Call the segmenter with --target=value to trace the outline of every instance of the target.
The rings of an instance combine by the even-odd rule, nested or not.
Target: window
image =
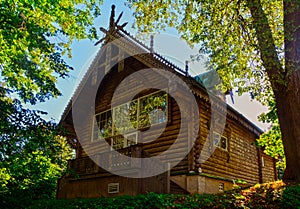
[[[108,193],[119,193],[119,183],[109,183],[108,186]]]
[[[226,139],[223,135],[221,138],[220,147],[225,150],[227,150],[227,137]]]
[[[224,183],[219,183],[219,192],[223,192],[224,190]]]
[[[121,135],[114,137],[112,140],[112,149],[116,149],[115,150],[124,148],[124,144],[123,140],[124,141],[122,136]]]
[[[139,128],[144,128],[153,125],[166,122],[167,120],[167,95],[164,91],[159,91],[152,94],[146,96],[139,99],[139,105],[140,103],[139,109],[139,113],[138,124]]]
[[[133,131],[137,129],[137,124],[138,104],[138,100],[133,100],[133,101],[120,105],[114,108],[113,111],[114,127],[115,127],[114,131],[114,135],[123,134],[128,132]]]
[[[72,155],[71,159],[76,159],[76,149],[72,149],[71,151],[71,155]]]
[[[127,147],[137,143],[137,130],[149,127],[153,125],[159,124],[167,122],[168,116],[168,97],[166,91],[158,91],[117,106],[111,109],[95,115],[96,121],[99,129],[99,133],[94,136],[93,138],[103,139],[113,137],[112,148],[119,149]]]
[[[96,115],[96,118],[97,124],[99,128],[98,138],[101,139],[109,137],[112,135],[112,117],[111,110],[107,110],[109,111],[106,111]]]
[[[133,133],[123,135],[119,135],[115,137],[112,138],[112,149],[114,149],[116,150],[124,148],[129,147],[132,145],[138,144],[137,143],[137,132],[133,132]]]
[[[137,144],[137,132],[133,132],[135,133],[132,133],[124,135],[124,145],[125,147],[129,147],[129,146]]]
[[[214,132],[213,135],[213,142],[214,146],[218,147],[222,149],[226,150],[228,149],[228,145],[227,138],[224,136],[216,132]]]

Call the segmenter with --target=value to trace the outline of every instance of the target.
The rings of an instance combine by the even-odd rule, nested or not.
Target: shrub
[[[58,209],[62,208],[67,209],[79,208],[84,209],[86,208],[91,209],[221,209],[228,208],[232,209],[249,208],[262,208],[280,209],[295,208],[300,209],[300,186],[294,186],[286,187],[282,181],[265,184],[259,184],[247,189],[238,189],[216,194],[189,195],[173,194],[163,194],[149,193],[145,195],[129,196],[128,195],[111,198],[78,199],[58,200],[49,198],[45,199],[35,200],[31,198],[25,198],[20,195],[18,200],[13,198],[17,196],[6,196],[8,205],[1,205],[1,208],[21,208],[38,209],[42,208],[49,209]]]
[[[281,208],[284,209],[300,209],[300,186],[290,186],[285,189],[282,196],[281,204]]]

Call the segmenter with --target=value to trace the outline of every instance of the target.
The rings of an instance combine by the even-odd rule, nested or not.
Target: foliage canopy
[[[1,0],[0,5],[0,67],[1,73],[0,84],[0,192],[2,201],[2,196],[20,198],[25,194],[32,195],[36,198],[45,195],[51,196],[55,191],[57,178],[61,175],[67,161],[70,157],[70,150],[65,139],[59,136],[61,132],[53,121],[45,121],[42,117],[43,112],[30,110],[23,107],[22,103],[36,104],[50,98],[61,95],[56,83],[59,77],[65,78],[72,67],[67,64],[62,57],[66,54],[71,58],[72,52],[70,47],[73,41],[87,38],[92,39],[97,37],[93,22],[94,18],[100,15],[100,5],[103,1],[91,0],[42,0],[38,1],[26,0]]]
[[[0,193],[8,195],[21,195],[24,191],[28,191],[28,194],[34,194],[36,199],[42,195],[53,195],[55,191],[56,180],[61,174],[66,165],[67,161],[71,156],[71,150],[64,138],[59,136],[61,132],[57,127],[55,123],[51,121],[47,122],[40,116],[40,112],[30,110],[23,108],[19,101],[10,99],[2,96],[0,99],[1,104],[0,109],[1,113],[0,118]],[[42,187],[44,191],[39,191]]]
[[[201,47],[198,53],[208,55],[208,68],[216,70],[222,78],[224,91],[237,87],[240,93],[251,91],[259,100],[263,98],[266,94],[269,99],[272,94],[267,76],[264,69],[258,42],[253,25],[253,21],[249,10],[246,1],[237,1],[225,0],[213,2],[209,1],[194,1],[170,0],[152,2],[148,1],[133,1],[129,0],[129,6],[135,11],[136,25],[141,32],[152,32],[163,29],[167,27],[172,27],[176,28],[182,38],[192,45],[200,43]],[[283,6],[282,1],[264,1],[262,6],[270,21],[271,28],[277,49],[279,54],[283,52]],[[264,100],[264,104],[267,104],[267,100]]]
[[[62,57],[66,53],[71,57],[71,44],[75,39],[96,38],[96,30],[93,26],[93,19],[100,14],[100,9],[96,0],[64,0],[60,1],[40,0],[42,1],[20,0],[15,1],[7,0],[3,0],[0,4],[0,43],[1,47],[0,54],[0,67],[5,87],[16,93],[24,101],[34,104],[38,101],[43,101],[50,98],[59,96],[60,92],[55,85],[58,77],[66,77],[68,72],[72,68],[66,64]]]
[[[155,30],[163,29],[168,26],[176,28],[182,38],[191,44],[200,43],[201,47],[199,53],[208,55],[208,67],[217,71],[222,78],[224,91],[237,86],[239,93],[246,92],[251,92],[254,97],[263,104],[267,105],[276,101],[274,113],[278,116],[287,164],[284,178],[289,181],[300,181],[300,147],[294,145],[300,143],[300,132],[299,127],[300,115],[299,111],[300,97],[298,90],[300,83],[300,31],[299,26],[300,4],[298,0],[275,1],[257,0],[234,0],[210,1],[206,0],[200,1],[166,0],[153,2],[138,0],[128,0],[128,6],[133,9],[137,27],[144,32],[151,32]]]

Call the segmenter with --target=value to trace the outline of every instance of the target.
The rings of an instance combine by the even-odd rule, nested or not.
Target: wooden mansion
[[[113,5],[109,29],[101,29],[105,36],[100,42],[104,42],[101,48],[65,110],[60,123],[67,131],[66,137],[69,143],[76,151],[76,158],[70,160],[68,165],[69,171],[58,181],[57,190],[57,198],[67,198],[112,197],[118,195],[131,195],[144,194],[148,192],[193,194],[198,193],[215,193],[230,189],[235,181],[242,180],[248,184],[262,183],[275,180],[277,176],[274,159],[264,154],[262,149],[257,147],[255,143],[262,131],[245,117],[225,103],[225,97],[211,96],[203,83],[188,74],[188,69],[181,69],[157,53],[153,49],[153,43],[148,47],[124,30],[125,24],[119,25],[120,16],[115,21],[115,13]],[[198,113],[196,121],[194,112],[187,106],[185,110],[172,94],[173,91],[182,100],[187,100],[185,92],[187,88],[181,88],[175,85],[169,88],[173,76],[184,82],[197,104],[192,109]],[[143,160],[138,161],[137,159],[155,158],[156,159],[146,165]],[[136,76],[137,80],[129,77],[143,71],[145,76]],[[152,176],[147,174],[159,169],[163,171]],[[183,116],[184,111],[190,111],[190,119]],[[222,127],[222,119],[214,116],[225,113]],[[155,79],[149,79],[155,71]],[[89,95],[93,99],[83,99],[79,102],[80,98],[88,98]],[[145,89],[147,81],[150,88]],[[140,178],[130,177],[136,175]]]

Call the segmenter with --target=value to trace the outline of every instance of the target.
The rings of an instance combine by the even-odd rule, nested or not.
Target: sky
[[[62,96],[36,105],[32,108],[48,112],[48,115],[43,117],[47,119],[53,119],[57,122],[59,122],[62,114],[72,96],[82,77],[87,70],[94,57],[101,46],[101,44],[94,46],[95,41],[83,40],[81,41],[75,41],[72,45],[72,49],[73,55],[71,59],[65,57],[66,62],[74,68],[74,70],[70,72],[70,77],[66,79],[59,79],[57,85],[62,93]],[[197,54],[197,46],[192,49],[180,39],[178,35],[174,29],[169,29],[154,36],[154,50],[168,59],[175,64],[184,69],[184,64],[186,60],[190,60],[190,55],[194,55]],[[132,28],[133,20],[132,11],[124,5],[123,1],[109,0],[111,1],[104,1],[104,3],[101,7],[101,16],[95,20],[94,24],[98,30],[98,32],[100,39],[104,34],[98,29],[101,27],[107,28],[108,26],[111,8],[112,3],[116,5],[116,18],[123,10],[123,15],[120,23],[129,22],[125,29],[133,35],[137,32]],[[234,104],[232,103],[230,98],[227,98],[228,104],[245,116],[263,130],[266,130],[269,125],[257,121],[257,115],[268,110],[256,101],[251,101],[249,94],[245,93],[240,98],[236,93],[234,96]],[[191,75],[196,75],[206,71],[202,62],[194,63],[189,62],[189,71]],[[149,44],[149,40],[143,40],[147,46]]]

